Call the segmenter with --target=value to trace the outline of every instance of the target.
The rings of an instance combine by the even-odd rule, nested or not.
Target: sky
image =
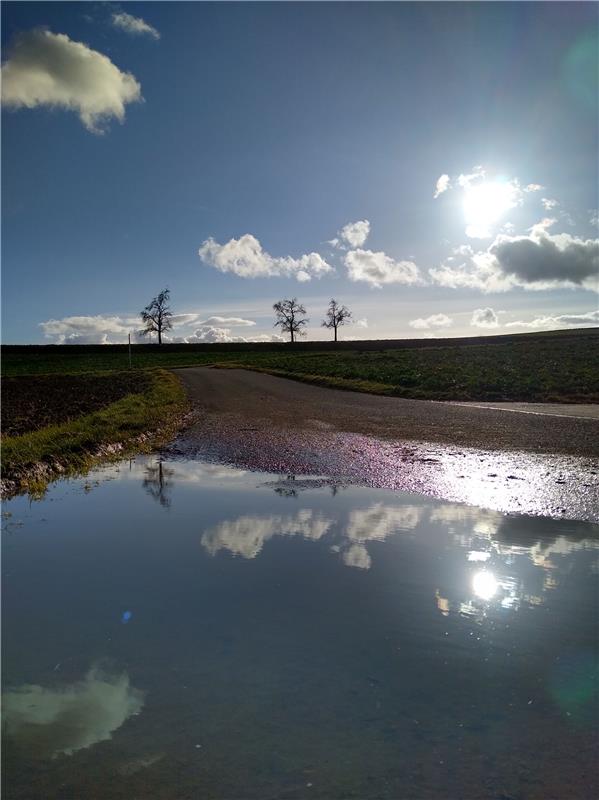
[[[465,336],[598,325],[599,242],[598,37],[597,3],[198,3],[7,3],[2,3],[2,333],[4,343],[118,342],[140,329],[139,311],[165,287],[170,288],[174,341],[270,340],[276,333],[272,304],[294,296],[307,308],[309,340],[331,338],[321,324],[331,297],[348,306],[354,319],[339,332],[346,339]]]

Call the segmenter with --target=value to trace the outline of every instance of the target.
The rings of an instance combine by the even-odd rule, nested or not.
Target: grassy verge
[[[22,491],[41,492],[48,482],[59,475],[85,471],[100,460],[122,457],[132,452],[146,451],[171,437],[178,425],[187,407],[185,392],[176,376],[158,368],[148,373],[144,391],[127,395],[101,409],[65,423],[46,427],[17,436],[8,436],[2,440],[2,488],[4,495]]]

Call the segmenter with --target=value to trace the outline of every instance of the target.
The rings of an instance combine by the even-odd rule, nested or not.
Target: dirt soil
[[[168,447],[164,454],[171,457],[195,457],[233,464],[240,467],[292,475],[325,475],[334,480],[416,492],[502,511],[599,521],[599,419],[528,413],[436,402],[392,398],[323,388],[245,370],[231,369],[190,368],[176,372],[186,387],[195,409],[195,422]]]
[[[101,375],[86,374],[7,377],[2,379],[2,399],[1,412],[3,436],[16,436],[52,425],[61,424],[98,410],[131,393],[140,393],[147,389],[149,382],[148,374],[139,370],[133,370]]]

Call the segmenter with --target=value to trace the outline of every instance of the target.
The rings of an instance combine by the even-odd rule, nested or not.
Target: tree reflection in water
[[[170,493],[173,484],[172,479],[176,471],[169,467],[165,466],[161,459],[156,462],[146,465],[143,483],[143,487],[149,495],[159,502],[162,507],[166,508],[170,508],[172,500]]]

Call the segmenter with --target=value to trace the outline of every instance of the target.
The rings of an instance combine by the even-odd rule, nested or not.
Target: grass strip
[[[18,436],[5,437],[2,442],[2,494],[8,495],[26,491],[34,494],[43,492],[48,482],[58,476],[84,472],[101,460],[117,459],[135,452],[145,452],[172,437],[188,407],[186,395],[181,383],[173,373],[161,369],[151,370],[149,383],[143,392],[128,395],[102,409],[63,424],[50,426]]]

